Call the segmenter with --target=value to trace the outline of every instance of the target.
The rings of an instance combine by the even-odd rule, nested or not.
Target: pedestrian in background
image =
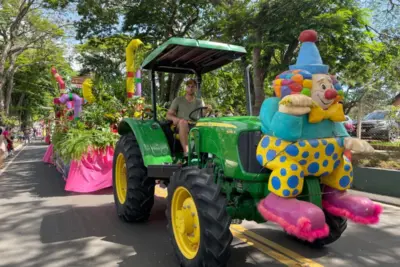
[[[6,139],[7,143],[7,149],[10,156],[13,156],[14,153],[13,142],[11,135],[11,129],[10,127],[6,127],[5,132],[4,130],[2,136]]]
[[[2,169],[4,167],[4,163],[7,150],[6,144],[6,140],[2,133],[3,133],[3,131],[0,127],[0,169]]]
[[[31,132],[29,128],[25,128],[24,135],[25,140],[25,144],[29,144],[30,142],[30,136]]]

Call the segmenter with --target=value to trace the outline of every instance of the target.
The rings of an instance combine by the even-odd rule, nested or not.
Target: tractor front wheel
[[[320,239],[316,239],[314,242],[310,243],[310,246],[314,248],[323,248],[324,246],[332,243],[339,239],[344,231],[346,230],[347,226],[347,221],[346,219],[342,217],[338,217],[331,214],[324,210],[326,221],[330,229],[330,232],[328,236],[324,238]]]
[[[144,165],[140,149],[136,139],[132,132],[126,135],[123,135],[117,143],[114,154],[113,167],[113,183],[114,199],[118,216],[128,222],[138,222],[145,221],[149,218],[151,210],[154,204],[154,194],[155,180],[147,177],[147,169]]]
[[[174,248],[181,266],[186,267],[221,267],[226,265],[230,257],[230,246],[233,237],[230,231],[231,219],[226,210],[227,201],[220,191],[220,186],[214,183],[212,175],[208,174],[206,169],[199,169],[196,167],[186,167],[174,173],[170,181],[168,188],[168,197],[166,214],[168,222],[168,231]]]

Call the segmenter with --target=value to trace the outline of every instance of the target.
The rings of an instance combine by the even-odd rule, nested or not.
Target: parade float
[[[115,148],[113,172],[114,198],[117,216],[129,222],[142,222],[149,218],[154,202],[154,191],[156,180],[161,180],[168,186],[167,209],[168,232],[180,265],[184,267],[226,266],[231,254],[232,231],[240,231],[230,221],[250,220],[262,223],[268,221],[276,223],[287,233],[315,247],[322,247],[338,240],[347,227],[347,220],[363,224],[376,224],[382,211],[381,206],[364,197],[354,196],[345,191],[351,186],[353,176],[352,165],[347,156],[350,151],[372,154],[373,150],[369,144],[359,139],[350,137],[342,123],[345,119],[341,102],[343,98],[341,87],[336,78],[328,74],[328,66],[323,64],[316,45],[317,33],[309,30],[301,33],[300,38],[301,45],[296,65],[289,66],[289,70],[277,76],[274,82],[275,96],[264,100],[259,117],[251,116],[251,98],[249,82],[246,86],[248,116],[238,116],[213,118],[193,115],[206,107],[195,109],[188,117],[196,124],[189,132],[189,152],[186,164],[182,164],[182,148],[171,121],[162,120],[158,118],[155,72],[193,74],[197,75],[197,87],[200,92],[202,76],[246,55],[245,47],[208,41],[180,38],[171,38],[147,56],[141,67],[151,72],[152,106],[153,117],[142,120],[127,117],[119,124],[118,131],[121,136]],[[248,66],[247,77],[251,77]]]
[[[95,191],[112,186],[112,162],[115,144],[117,140],[116,124],[125,116],[132,116],[139,119],[143,117],[145,112],[144,99],[141,95],[141,73],[134,61],[141,58],[134,54],[142,44],[141,40],[136,39],[131,41],[127,48],[127,70],[126,97],[122,101],[105,90],[102,85],[91,78],[85,79],[82,84],[82,97],[75,93],[66,92],[65,83],[54,67],[50,70],[60,90],[60,97],[54,98],[54,105],[56,112],[56,124],[51,143],[45,155],[43,161],[54,164],[66,181],[65,190],[82,193]]]
[[[317,33],[312,30],[302,31],[299,39],[302,44],[296,64],[290,66],[289,70],[277,76],[274,82],[275,97],[265,100],[260,111],[261,128],[263,136],[258,145],[257,152],[257,159],[260,164],[271,171],[268,187],[270,194],[258,204],[258,209],[265,219],[277,223],[288,233],[310,242],[329,237],[331,227],[327,223],[332,217],[348,219],[356,223],[365,224],[373,224],[379,222],[379,215],[382,210],[381,206],[364,197],[352,195],[346,191],[351,187],[353,179],[353,169],[351,161],[345,154],[346,150],[369,153],[374,149],[364,140],[350,137],[343,124],[345,117],[341,101],[344,95],[341,87],[336,78],[328,73],[329,67],[323,63],[316,45]],[[296,198],[301,195],[305,181],[309,176],[318,177],[322,187],[323,198],[319,206]]]

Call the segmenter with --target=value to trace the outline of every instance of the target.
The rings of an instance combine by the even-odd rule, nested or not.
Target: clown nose
[[[331,100],[336,98],[337,94],[337,92],[336,91],[332,89],[329,89],[325,91],[324,95],[326,99]]]

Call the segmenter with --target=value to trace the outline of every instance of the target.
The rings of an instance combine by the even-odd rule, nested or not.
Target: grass
[[[376,141],[372,141],[371,144],[374,145],[389,146],[396,147],[400,147],[400,141],[392,142]]]
[[[353,165],[361,167],[369,167],[387,169],[396,170],[400,170],[400,151],[376,151],[375,153],[371,154],[353,154],[352,161],[353,159]]]

